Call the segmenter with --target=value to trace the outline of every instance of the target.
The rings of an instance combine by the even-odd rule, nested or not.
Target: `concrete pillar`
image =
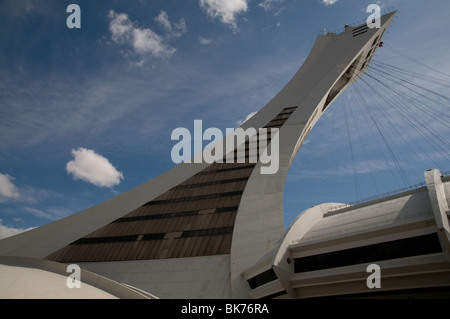
[[[435,169],[430,169],[425,172],[425,181],[427,185],[428,192],[433,212],[438,230],[438,234],[444,253],[446,256],[448,261],[450,262],[450,228],[448,215],[449,209],[445,192],[444,185],[442,181],[442,176],[439,170]]]

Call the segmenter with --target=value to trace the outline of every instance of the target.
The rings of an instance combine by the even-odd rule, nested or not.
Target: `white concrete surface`
[[[151,296],[134,290],[117,282],[82,269],[79,271],[79,288],[67,284],[68,279],[71,284],[74,280],[68,276],[73,275],[73,271],[67,269],[67,265],[44,260],[30,258],[16,257],[0,257],[0,299],[116,299],[120,298],[135,299],[146,299]]]
[[[326,110],[326,102],[331,93],[337,91],[329,103],[338,97],[350,84],[361,76],[367,70],[362,64],[371,59],[369,52],[373,53],[384,32],[388,28],[396,12],[382,16],[380,29],[370,29],[365,33],[354,37],[351,28],[340,34],[319,35],[313,48],[302,66],[284,88],[262,109],[244,124],[245,128],[250,127],[260,127],[269,121],[285,108],[297,106],[296,110],[286,122],[280,130],[279,162],[280,168],[275,175],[265,175],[259,174],[260,163],[258,163],[249,180],[241,200],[234,229],[231,253],[231,272],[232,294],[233,298],[245,298],[249,293],[249,287],[241,275],[244,270],[253,264],[270,249],[283,236],[283,192],[287,173],[302,143],[314,125]]]
[[[283,193],[286,176],[294,158],[307,135],[325,110],[325,103],[333,100],[366,70],[362,65],[369,51],[373,53],[373,49],[392,20],[395,12],[382,16],[382,25],[380,29],[369,29],[366,33],[353,37],[351,28],[340,34],[319,35],[310,54],[303,65],[281,92],[241,127],[245,129],[251,127],[263,127],[285,108],[297,106],[296,110],[280,130],[279,169],[275,175],[260,175],[261,164],[257,164],[245,188],[237,214],[233,236],[230,256],[220,256],[184,259],[97,263],[87,263],[82,265],[97,273],[137,287],[163,297],[182,298],[248,298],[250,290],[247,283],[241,275],[244,270],[251,266],[275,246],[284,233],[283,206]],[[189,178],[204,169],[208,164],[182,164],[146,183],[103,203],[66,218],[22,234],[0,241],[0,255],[43,258],[139,207]]]
[[[114,296],[87,284],[82,284],[80,289],[69,289],[66,284],[67,277],[44,270],[22,267],[3,265],[0,264],[0,280],[1,284],[0,295],[0,299],[39,299],[43,298],[48,299],[87,299],[91,298],[98,299],[116,299]]]
[[[294,258],[317,255],[380,243],[435,233],[439,236],[442,252],[375,262],[382,268],[384,292],[406,289],[435,288],[443,287],[450,284],[450,262],[448,256],[449,243],[445,223],[448,219],[446,215],[448,195],[444,190],[450,185],[450,181],[443,181],[439,170],[430,170],[425,173],[427,186],[354,206],[348,206],[339,210],[332,209],[342,205],[332,203],[315,206],[301,213],[292,223],[281,240],[263,257],[242,272],[242,276],[246,281],[272,268],[277,276],[277,280],[263,285],[252,290],[249,295],[260,298],[278,292],[281,285],[286,293],[285,297],[296,298],[327,296],[370,292],[364,282],[368,276],[364,269],[369,264],[345,266],[299,273],[294,272]],[[436,296],[444,296],[438,290],[432,293]]]
[[[136,261],[95,262],[89,263],[79,263],[80,267],[95,273],[99,273],[113,280],[139,288],[152,294],[161,299],[190,299],[194,298],[209,299],[226,299],[231,298],[230,291],[230,264],[229,255],[214,256],[185,258]]]

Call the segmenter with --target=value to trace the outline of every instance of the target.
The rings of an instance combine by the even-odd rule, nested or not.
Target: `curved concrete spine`
[[[380,29],[368,29],[362,33],[355,36],[354,30],[358,30],[364,27],[349,28],[341,34],[319,35],[308,57],[300,69],[278,95],[271,100],[268,104],[245,124],[246,127],[257,127],[271,119],[282,110],[289,107],[298,107],[279,131],[279,169],[277,173],[272,175],[266,175],[260,174],[261,163],[258,163],[249,180],[241,200],[234,229],[231,253],[231,270],[232,296],[238,298],[247,297],[250,290],[241,274],[243,270],[254,263],[271,248],[274,243],[281,237],[284,231],[283,218],[283,193],[286,176],[290,166],[304,140],[314,125],[327,108],[349,85],[363,74],[385,31],[395,16],[395,12],[383,16]]]
[[[255,115],[241,126],[244,130],[251,128],[263,128],[287,108],[296,108],[282,125],[277,135],[272,136],[272,144],[263,152],[268,152],[273,144],[279,141],[278,171],[273,174],[260,174],[266,165],[259,162],[255,165],[240,199],[233,231],[230,254],[230,269],[228,274],[218,274],[216,280],[226,283],[228,292],[223,293],[224,287],[218,287],[222,294],[236,298],[249,297],[249,287],[240,273],[268,252],[284,234],[283,207],[283,193],[286,176],[290,166],[304,140],[316,122],[334,99],[365,71],[386,29],[395,15],[395,11],[381,17],[381,29],[371,29],[364,25],[357,27],[348,27],[344,33],[322,35],[318,37],[310,54],[303,65],[281,92]],[[153,200],[207,168],[211,165],[205,162],[198,164],[182,164],[140,186],[93,207],[71,216],[25,233],[0,241],[0,255],[44,258]],[[147,269],[141,276],[148,276],[152,269]],[[163,264],[168,261],[162,260],[154,261]],[[228,283],[230,277],[231,282],[230,289]],[[180,285],[187,285],[181,280]]]

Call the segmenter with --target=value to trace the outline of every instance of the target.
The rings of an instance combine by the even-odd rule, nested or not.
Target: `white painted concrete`
[[[232,293],[233,298],[242,298],[249,295],[249,287],[241,275],[244,270],[252,265],[272,247],[283,235],[283,191],[288,170],[304,139],[313,126],[324,112],[325,103],[330,93],[338,84],[340,92],[334,96],[333,100],[354,81],[365,72],[365,68],[361,69],[363,62],[359,58],[364,57],[377,45],[377,41],[392,21],[395,13],[382,16],[380,29],[372,29],[354,38],[351,29],[339,34],[318,36],[313,48],[303,65],[285,87],[268,104],[249,120],[243,124],[247,127],[260,127],[269,121],[285,108],[297,106],[295,111],[280,130],[279,164],[280,168],[275,175],[259,175],[259,163],[249,179],[240,204],[233,234],[233,239],[231,253],[231,271]],[[348,73],[348,82],[342,79]],[[339,85],[343,81],[346,85]]]
[[[230,292],[230,266],[229,255],[216,256],[185,258],[138,261],[125,261],[105,262],[79,263],[80,267],[95,273],[99,273],[115,281],[133,286],[144,290],[162,299],[190,299],[194,298],[209,299],[227,299],[231,297]]]
[[[80,288],[70,288],[67,284],[68,277],[73,274],[71,271],[67,272],[67,265],[44,260],[19,257],[0,257],[0,299],[116,299],[121,298],[146,299],[150,296],[145,295],[109,279],[87,271],[82,269],[79,274]]]
[[[130,262],[87,263],[82,265],[93,271],[116,280],[127,283],[162,297],[179,298],[247,298],[250,292],[247,283],[241,275],[246,268],[250,267],[274,247],[284,234],[283,205],[283,193],[286,176],[290,166],[304,139],[322,114],[330,93],[336,92],[328,102],[333,100],[365,71],[361,57],[366,57],[368,52],[377,44],[375,40],[387,29],[396,12],[383,16],[381,29],[369,29],[366,33],[353,37],[351,28],[340,34],[319,35],[310,54],[303,65],[281,92],[241,127],[245,129],[251,127],[263,127],[285,108],[297,106],[296,110],[280,130],[279,169],[275,175],[260,175],[261,163],[257,165],[251,176],[241,199],[234,229],[230,256],[220,256],[182,259]],[[205,164],[182,164],[146,183],[103,203],[61,220],[22,234],[0,241],[0,255],[43,258],[63,247],[139,207],[199,172],[209,165]]]
[[[439,170],[432,170],[425,173],[427,186],[355,206],[349,206],[340,210],[331,209],[341,204],[323,204],[310,208],[299,215],[292,223],[281,240],[262,258],[242,272],[242,277],[247,280],[271,268],[275,271],[278,279],[253,290],[248,295],[260,298],[272,294],[281,285],[286,293],[285,297],[296,298],[327,296],[370,292],[364,283],[368,275],[365,271],[366,265],[352,265],[335,268],[324,269],[301,273],[294,273],[294,258],[316,255],[434,233],[439,235],[442,253],[436,253],[376,262],[383,269],[383,284],[386,292],[403,289],[436,288],[450,284],[450,263],[448,257],[449,243],[446,236],[445,221],[446,216],[443,212],[447,209],[448,195],[444,190],[450,185],[450,181],[443,182]],[[434,293],[439,297],[439,292]]]

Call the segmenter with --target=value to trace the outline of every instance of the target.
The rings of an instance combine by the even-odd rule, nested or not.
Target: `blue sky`
[[[440,95],[429,92],[414,96],[420,105],[429,103],[422,96],[435,99],[432,119],[422,114],[420,109],[400,101],[390,107],[389,87],[404,93],[409,98],[419,91],[417,87],[407,88],[391,81],[386,87],[369,76],[357,83],[334,103],[311,132],[291,168],[285,188],[284,210],[286,226],[305,208],[325,202],[351,202],[422,182],[424,171],[431,167],[450,172],[447,142],[450,136],[448,128],[450,86],[441,85],[444,79],[448,85],[450,41],[446,35],[450,29],[450,2],[443,0],[422,1],[408,0],[363,1],[359,0],[197,0],[175,1],[141,0],[123,1],[0,0],[0,167],[0,237],[9,236],[23,230],[43,225],[85,209],[141,184],[173,167],[170,154],[175,142],[171,140],[171,132],[178,127],[192,128],[194,120],[201,119],[204,127],[231,128],[262,107],[285,85],[302,64],[320,31],[340,31],[346,23],[354,25],[363,23],[369,15],[365,10],[370,3],[378,3],[386,13],[391,7],[400,11],[384,40],[387,45],[378,50],[374,59],[380,63],[371,74],[374,78],[385,79],[386,64],[441,80],[419,83]],[[81,7],[81,29],[68,29],[66,7],[73,2]],[[407,107],[409,119],[398,113],[388,113],[396,107]],[[365,83],[372,83],[381,94],[372,91]],[[363,108],[370,105],[372,112],[362,112]],[[394,141],[388,146],[382,143],[390,138]],[[371,113],[379,122],[370,119]]]

